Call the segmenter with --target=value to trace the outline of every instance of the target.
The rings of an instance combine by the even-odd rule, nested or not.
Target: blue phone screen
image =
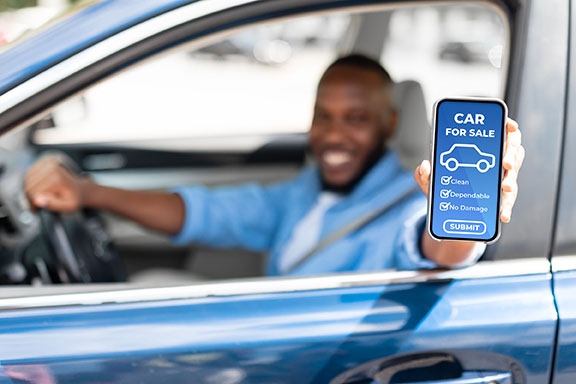
[[[501,184],[501,161],[505,122],[505,106],[497,101],[463,101],[446,99],[437,104],[436,116],[433,184],[431,194],[430,230],[435,237],[442,239],[464,239],[490,241],[497,237],[499,229],[499,204]]]

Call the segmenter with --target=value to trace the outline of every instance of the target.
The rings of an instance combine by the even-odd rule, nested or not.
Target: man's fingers
[[[48,178],[57,176],[63,179],[67,176],[73,177],[61,164],[57,158],[51,157],[46,157],[33,164],[27,172],[24,179],[26,188],[28,190],[36,188],[38,184],[43,183]]]
[[[512,132],[519,131],[519,127],[517,122],[514,120],[508,117],[506,123],[506,129],[508,133]]]
[[[516,148],[520,146],[522,137],[518,127],[518,123],[510,118],[507,118],[506,127],[506,140],[505,153],[504,164],[506,167],[507,161],[506,155],[511,146]]]
[[[416,169],[414,173],[415,180],[419,185],[423,192],[428,196],[428,191],[430,176],[431,168],[429,160],[424,160]]]
[[[36,180],[32,183],[27,183],[25,186],[25,191],[28,197],[33,205],[38,205],[37,202],[39,196],[49,196],[54,194],[58,194],[63,188],[59,177],[56,173],[52,173]],[[40,201],[43,199],[41,197]]]
[[[515,164],[515,168],[518,172],[521,167],[523,163],[525,156],[525,150],[523,146],[520,146],[516,154]]]
[[[517,191],[518,188],[517,183],[517,179],[518,173],[516,169],[512,169],[505,172],[505,176],[502,182],[502,190],[505,192],[512,192]]]
[[[512,210],[517,196],[517,189],[509,192],[503,192],[502,205],[500,217],[501,221],[505,223],[509,223],[511,219]]]
[[[507,223],[511,221],[512,210],[516,200],[518,192],[518,185],[517,183],[518,173],[525,157],[525,150],[522,144],[522,135],[518,127],[518,123],[508,117],[506,125],[507,138],[506,143],[506,149],[503,161],[503,166],[505,169],[505,176],[502,183],[502,203],[500,217],[502,222]]]
[[[506,149],[503,161],[503,165],[505,169],[512,169],[516,164],[516,159],[518,152],[522,146],[521,144],[522,138],[521,132],[517,129],[513,131],[507,131]]]
[[[78,208],[78,204],[75,198],[69,193],[64,192],[59,194],[53,193],[40,193],[33,197],[33,202],[37,207],[57,212],[75,212]]]
[[[25,185],[25,191],[28,193],[32,193],[47,189],[55,188],[59,186],[61,182],[61,176],[55,172],[50,173],[42,175],[42,177],[38,177],[30,182],[27,181]]]
[[[54,167],[49,164],[33,169],[25,182],[25,190],[32,207],[43,208],[50,210],[61,212],[69,212],[77,210],[80,204],[74,178],[68,172],[58,165]]]
[[[515,160],[517,156],[517,150],[515,147],[509,146],[506,150],[503,161],[503,165],[504,169],[509,170],[513,169],[515,164]]]

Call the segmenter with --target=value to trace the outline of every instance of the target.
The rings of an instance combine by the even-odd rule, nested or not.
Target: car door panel
[[[554,264],[554,293],[557,303],[560,322],[559,323],[558,340],[553,384],[563,384],[574,383],[576,379],[576,367],[574,364],[574,356],[576,356],[576,298],[574,294],[576,287],[576,262],[575,257],[555,257]]]
[[[170,382],[221,383],[327,383],[352,373],[348,382],[365,382],[392,357],[402,356],[416,360],[424,352],[442,353],[454,357],[466,372],[486,371],[512,374],[514,383],[547,383],[549,378],[556,324],[556,314],[550,288],[550,277],[547,273],[496,277],[451,279],[449,275],[436,274],[436,282],[424,273],[389,272],[380,274],[301,279],[274,279],[165,289],[180,290],[179,296],[204,296],[171,300],[154,300],[145,297],[147,291],[63,296],[28,302],[9,298],[0,301],[0,342],[5,352],[1,363],[5,368],[18,365],[20,369],[41,366],[59,382],[94,383],[104,376],[115,382],[157,382],[160,377],[171,377]],[[100,300],[117,302],[99,305],[61,306],[75,300],[87,304]],[[306,287],[331,285],[335,280],[349,288],[312,289]],[[24,305],[29,309],[7,309]]]

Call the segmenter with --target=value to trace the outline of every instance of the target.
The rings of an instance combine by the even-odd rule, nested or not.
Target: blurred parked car
[[[284,0],[119,0],[92,2],[0,55],[0,280],[0,382],[71,383],[305,383],[570,384],[576,382],[576,299],[576,205],[572,202],[576,189],[576,141],[576,87],[572,74],[576,41],[571,22],[576,6],[561,0],[444,1]],[[209,185],[278,181],[293,177],[306,162],[306,132],[316,81],[326,65],[338,55],[358,51],[381,59],[398,81],[395,96],[401,119],[393,144],[408,166],[427,156],[429,127],[426,97],[460,89],[460,93],[503,97],[522,130],[527,156],[519,179],[520,191],[512,221],[477,266],[449,271],[386,271],[283,278],[261,278],[261,255],[241,251],[172,246],[166,239],[114,217],[86,211],[66,216],[31,211],[22,190],[24,170],[39,156],[54,151],[68,155],[83,171],[107,185],[157,189],[188,182]],[[310,46],[281,66],[255,66],[246,62],[193,60],[187,52],[232,41],[233,34],[298,18],[350,14],[351,18],[335,44]],[[437,7],[486,8],[502,19],[503,68],[447,64],[436,60]],[[151,267],[177,267],[218,281],[195,282],[177,281],[133,282],[133,276]]]
[[[500,65],[502,57],[502,46],[488,42],[478,41],[447,41],[440,47],[438,55],[440,59],[457,61],[465,63],[472,63],[476,62],[481,63],[491,63],[496,66]]]
[[[440,59],[450,59],[465,62],[479,61],[484,62],[488,60],[488,53],[490,48],[487,44],[480,41],[476,42],[451,41],[446,43],[440,48],[439,55]]]
[[[256,30],[241,33],[230,38],[198,49],[193,51],[193,55],[204,54],[209,54],[221,59],[224,59],[235,56],[240,56],[267,65],[276,65],[285,63],[290,59],[292,52],[291,46],[287,41],[277,38],[272,38],[260,35]]]

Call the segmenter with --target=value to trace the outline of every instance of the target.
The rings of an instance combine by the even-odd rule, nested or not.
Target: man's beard
[[[351,193],[364,177],[372,168],[382,157],[385,153],[386,149],[384,145],[377,145],[371,153],[367,157],[361,170],[352,180],[347,183],[343,185],[335,185],[328,182],[321,175],[322,190],[336,193],[344,195]]]

